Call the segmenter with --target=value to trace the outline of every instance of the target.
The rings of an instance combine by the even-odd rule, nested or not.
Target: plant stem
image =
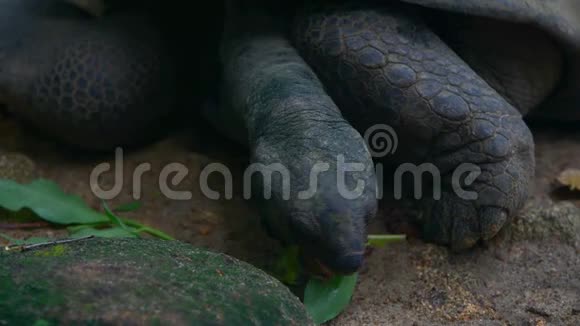
[[[394,235],[388,234],[386,235],[368,235],[367,246],[375,247],[376,248],[384,246],[388,244],[403,241],[406,239],[406,235]]]
[[[174,238],[163,232],[159,230],[151,228],[137,222],[131,220],[123,219],[122,220],[122,221],[125,225],[136,228],[139,234],[141,232],[149,233],[149,234],[164,240],[175,240]]]
[[[396,234],[390,234],[386,235],[368,235],[368,239],[370,240],[374,240],[393,241],[401,241],[406,239],[406,235]]]

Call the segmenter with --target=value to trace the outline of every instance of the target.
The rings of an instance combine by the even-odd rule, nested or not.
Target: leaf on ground
[[[370,246],[376,248],[380,248],[385,246],[388,244],[404,241],[406,239],[406,235],[369,235],[368,238],[367,242],[367,246]]]
[[[10,180],[4,179],[0,179],[0,206],[11,211],[19,211],[24,208],[30,209],[41,218],[52,223],[59,224],[85,224],[107,222],[108,218],[104,215],[95,211],[89,207],[78,197],[64,193],[57,184],[48,180],[40,179],[27,184],[20,184]]]
[[[315,323],[321,324],[331,320],[338,316],[349,304],[356,286],[358,274],[353,274],[348,276],[335,276],[329,280],[325,281],[319,280],[314,278],[309,281],[306,287],[304,295],[304,305]]]
[[[580,169],[566,169],[558,176],[557,181],[562,185],[568,187],[572,191],[576,191],[580,190]]]
[[[139,236],[132,232],[130,228],[129,229],[125,229],[118,227],[102,229],[98,229],[90,227],[86,227],[88,228],[83,228],[75,232],[70,235],[71,238],[79,238],[84,237],[91,236],[106,238],[135,238]]]

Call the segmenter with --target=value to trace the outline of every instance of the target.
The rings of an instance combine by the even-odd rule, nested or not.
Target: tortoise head
[[[364,257],[367,237],[367,223],[376,214],[377,206],[375,175],[370,172],[354,173],[350,176],[346,176],[346,184],[348,189],[354,189],[353,183],[361,186],[358,193],[354,196],[345,193],[337,182],[337,172],[332,170],[318,176],[318,188],[306,196],[304,192],[296,194],[298,198],[291,198],[284,200],[276,190],[280,187],[272,186],[273,194],[271,199],[265,201],[265,205],[261,205],[266,226],[272,236],[287,244],[298,245],[301,249],[301,255],[304,262],[312,273],[333,274],[350,274],[356,272],[362,265]],[[361,178],[357,184],[355,178]]]
[[[343,199],[331,199],[327,197],[319,207],[314,207],[309,211],[300,211],[289,215],[291,235],[302,250],[302,258],[305,265],[310,272],[326,276],[330,274],[350,274],[356,272],[362,266],[365,252],[367,233],[367,224],[370,217],[375,213],[372,202],[366,203],[361,207],[360,203]],[[324,197],[329,195],[325,192]]]

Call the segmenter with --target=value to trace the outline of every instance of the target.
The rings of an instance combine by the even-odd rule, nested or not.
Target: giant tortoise
[[[227,1],[220,50],[221,69],[219,95],[205,106],[204,115],[219,131],[248,146],[254,168],[267,172],[253,197],[259,199],[266,226],[279,240],[300,245],[307,256],[333,272],[351,273],[361,267],[368,221],[376,214],[379,186],[399,165],[428,163],[437,168],[442,178],[440,198],[425,195],[416,202],[425,238],[460,250],[492,238],[525,203],[534,174],[534,141],[522,115],[571,120],[580,117],[576,107],[580,102],[580,4],[574,0],[505,0],[499,1],[435,0],[365,1],[349,4],[342,2],[274,3],[255,1]],[[0,0],[0,95],[19,117],[69,143],[88,148],[104,149],[130,144],[150,134],[151,127],[167,113],[173,100],[175,61],[165,54],[165,40],[143,16],[112,12],[96,20],[59,1],[34,0]],[[379,139],[362,137],[382,126],[398,137],[398,150],[379,154],[372,146],[381,144]],[[478,168],[478,177],[456,180],[454,170],[466,163]],[[460,196],[455,190],[456,182],[477,196]],[[381,162],[381,178],[377,178],[376,162]],[[197,42],[197,30],[190,39]]]

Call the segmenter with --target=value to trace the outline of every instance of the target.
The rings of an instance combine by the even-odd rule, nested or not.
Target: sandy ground
[[[580,132],[541,129],[536,131],[537,149],[537,176],[533,197],[524,210],[494,241],[464,254],[452,254],[445,248],[425,243],[411,236],[408,242],[373,252],[363,270],[355,296],[349,307],[332,325],[434,325],[443,324],[486,325],[580,325],[580,196],[554,190],[553,181],[562,170],[572,167],[580,168]],[[221,138],[202,125],[186,130],[138,150],[124,153],[124,183],[121,194],[109,203],[113,205],[133,201],[132,172],[140,163],[149,162],[153,170],[143,176],[141,201],[145,206],[128,216],[158,228],[186,242],[224,252],[260,265],[270,260],[277,247],[276,242],[268,238],[260,228],[256,211],[238,195],[231,200],[211,200],[204,197],[199,190],[199,172],[209,163],[220,162],[228,166],[234,173],[234,185],[240,185],[240,176],[246,160],[244,149]],[[96,209],[100,203],[88,186],[90,173],[97,164],[113,161],[112,155],[88,156],[66,150],[44,137],[26,132],[9,117],[0,119],[0,176],[24,180],[40,177],[56,180],[67,192],[78,194]],[[173,189],[189,190],[193,194],[191,199],[179,201],[166,199],[159,189],[159,175],[164,165],[177,162],[184,164],[190,172],[186,179]],[[397,210],[383,210],[373,225],[373,232],[404,231],[413,234],[411,229],[392,226]],[[63,230],[39,229],[34,234],[50,236],[64,234]],[[114,184],[114,176],[110,173],[103,176],[101,184],[105,188]],[[217,176],[210,179],[210,185],[219,189],[224,182]],[[28,232],[7,231],[13,235],[26,236]]]

